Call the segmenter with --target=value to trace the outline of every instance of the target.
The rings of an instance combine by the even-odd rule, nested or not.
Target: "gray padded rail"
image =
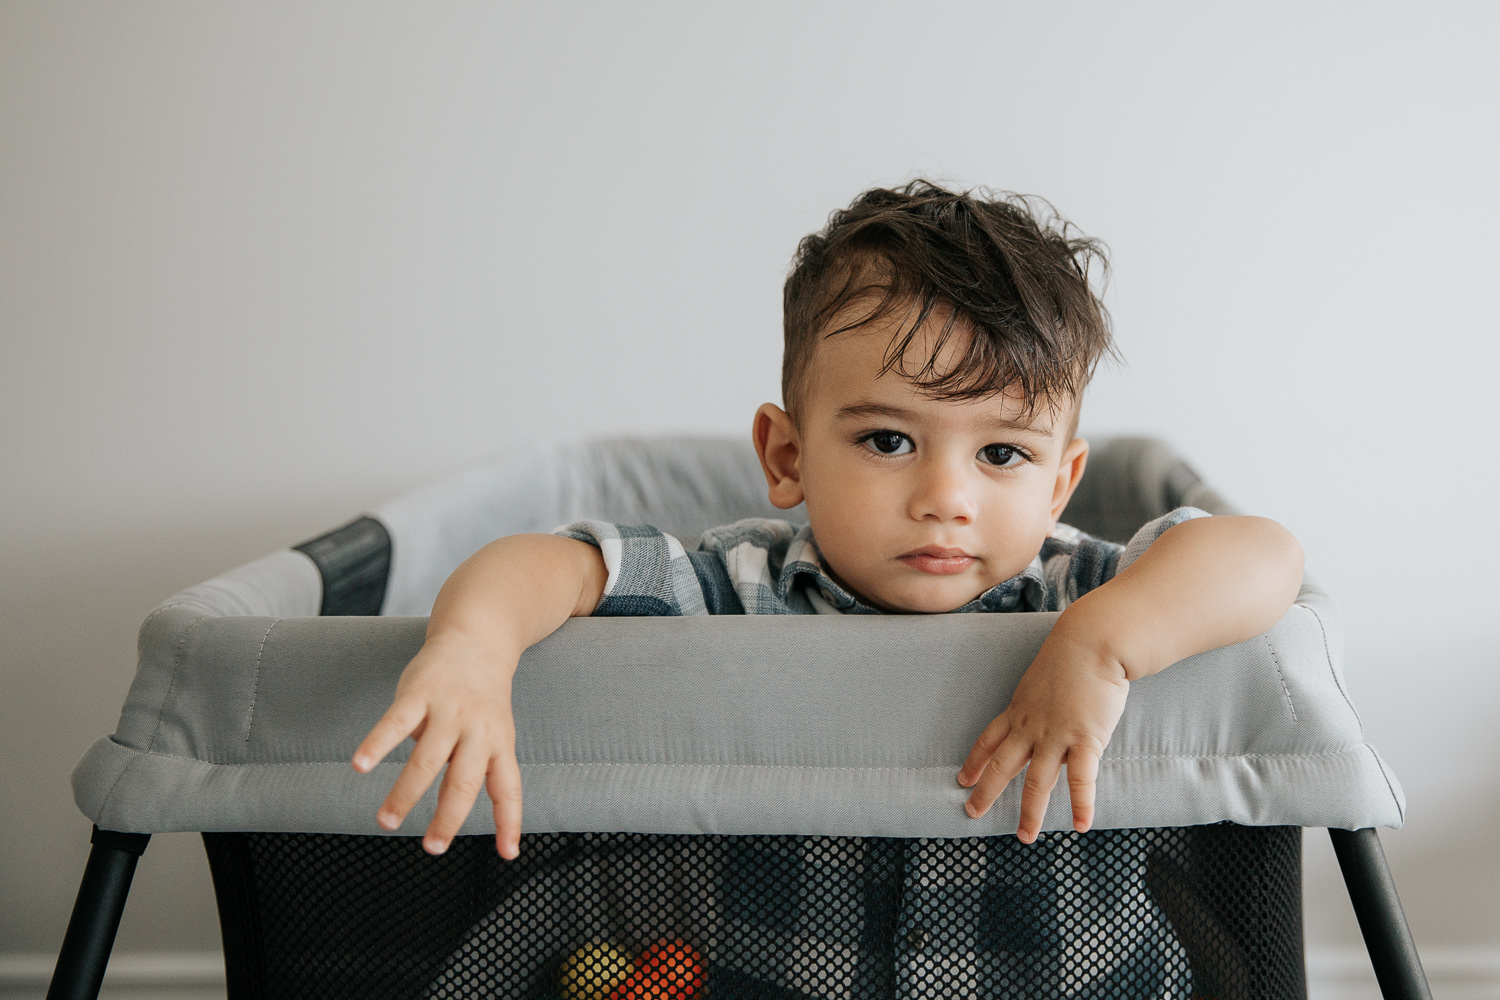
[[[1004,706],[1057,616],[1044,614],[574,620],[525,654],[513,686],[528,832],[776,833],[949,837],[1014,832],[1020,804],[1014,787],[982,821],[967,818],[954,776],[975,736]],[[769,513],[753,454],[738,442],[695,440],[600,442],[515,456],[378,509],[394,549],[383,617],[316,617],[323,600],[318,567],[304,552],[280,552],[176,596],[151,615],[140,631],[140,666],[115,734],[93,745],[73,775],[78,806],[101,828],[123,831],[293,831],[379,834],[373,818],[411,744],[367,776],[354,773],[348,757],[389,702],[398,677],[423,640],[424,615],[441,581],[461,559],[496,534],[548,528],[586,514],[659,524],[686,537],[735,517]],[[1401,825],[1405,805],[1399,785],[1364,736],[1344,689],[1338,617],[1326,594],[1308,582],[1288,615],[1264,636],[1194,657],[1136,684],[1100,769],[1098,827],[1180,826],[1223,821],[1351,828]],[[1098,447],[1068,522],[1117,539],[1159,511],[1186,501],[1223,514],[1228,507],[1159,443],[1127,438]],[[489,802],[481,797],[463,832],[492,832]],[[1045,828],[1069,827],[1065,790],[1056,791]],[[435,803],[431,793],[400,832],[421,833]]]

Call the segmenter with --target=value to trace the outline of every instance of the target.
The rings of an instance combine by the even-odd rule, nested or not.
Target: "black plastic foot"
[[[91,840],[93,845],[47,995],[47,1000],[96,1000],[100,989],[138,859],[149,843],[150,835],[103,831],[95,826]]]
[[[1431,1000],[1432,995],[1392,879],[1376,830],[1371,828],[1352,831],[1330,828],[1329,832],[1371,960],[1382,995],[1387,1000]]]

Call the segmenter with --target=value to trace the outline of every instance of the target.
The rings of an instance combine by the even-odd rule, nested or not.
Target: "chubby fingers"
[[[1024,769],[1026,774],[1023,786],[1017,836],[1023,843],[1033,843],[1039,834],[1050,796],[1060,776],[1063,755],[1054,750],[1035,747],[1013,737],[1002,745],[981,774],[966,805],[966,810],[971,817],[978,818],[985,815],[1004,790]]]
[[[354,752],[351,763],[358,773],[367,773],[407,737],[419,733],[426,718],[427,706],[423,700],[415,698],[398,698],[377,722]]]
[[[501,857],[512,860],[518,857],[522,815],[522,785],[517,761],[514,753],[502,752],[491,758],[487,782],[487,790],[492,800],[496,830],[496,848]]]
[[[1018,740],[1012,739],[1002,746],[983,771],[966,806],[969,815],[977,818],[984,815],[1007,786],[1024,768],[1026,775],[1023,786],[1017,837],[1024,843],[1033,843],[1040,832],[1049,800],[1066,762],[1074,830],[1086,833],[1093,825],[1096,788],[1100,759],[1099,754],[1091,748],[1075,746],[1066,749],[1066,753],[1051,747],[1021,747]]]
[[[434,855],[444,853],[470,813],[481,787],[485,784],[488,767],[490,762],[487,748],[472,740],[460,740],[453,752],[440,787],[438,805],[423,841],[424,850]]]
[[[960,782],[972,786],[972,792],[966,804],[966,810],[971,817],[978,818],[984,816],[1007,786],[1026,766],[1033,753],[1033,745],[1018,732],[1008,732],[995,749],[987,753],[976,745],[976,751],[983,756],[983,762],[975,764],[973,751],[960,773]]]
[[[1092,749],[1075,745],[1069,749],[1067,757],[1068,783],[1072,808],[1074,830],[1086,833],[1093,825],[1097,778],[1101,755]]]
[[[395,830],[441,772],[452,755],[458,740],[459,730],[452,720],[437,720],[429,719],[409,758],[377,814],[377,822],[386,830]]]
[[[1044,751],[1039,749],[1032,756],[1024,782],[1017,836],[1023,843],[1033,843],[1039,834],[1050,795],[1060,776],[1062,754],[1050,749]]]
[[[1010,732],[1010,723],[1007,713],[1002,713],[991,722],[980,735],[971,749],[957,776],[958,783],[963,787],[973,787],[985,771],[991,759]]]
[[[1002,713],[980,734],[958,774],[959,785],[973,790],[965,809],[974,818],[983,817],[1013,779],[1026,769],[1017,834],[1024,843],[1034,842],[1040,831],[1048,803],[1066,762],[1074,828],[1082,833],[1090,829],[1093,821],[1095,792],[1099,765],[1099,754],[1095,749],[1080,745],[1065,747],[1035,744],[1020,731],[1012,729],[1007,713]]]

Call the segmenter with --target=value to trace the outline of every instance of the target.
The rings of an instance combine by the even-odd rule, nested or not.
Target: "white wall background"
[[[1129,365],[1099,378],[1085,413],[1086,429],[1168,435],[1231,498],[1287,523],[1346,612],[1350,679],[1372,738],[1406,783],[1411,822],[1385,839],[1417,938],[1427,946],[1500,945],[1496,581],[1496,289],[1500,159],[1496,15],[1488,4],[840,3],[672,4],[80,3],[11,0],[0,6],[0,788],[0,952],[55,952],[84,860],[89,826],[72,805],[67,774],[91,739],[110,731],[132,673],[135,625],[172,591],[326,528],[395,493],[523,440],[604,432],[746,432],[754,406],[777,395],[780,285],[794,242],[862,189],[919,174],[1043,194],[1115,252],[1110,304]],[[212,949],[218,945],[206,867],[195,837],[163,836],[146,853],[119,944],[122,950]],[[1357,941],[1325,838],[1309,837],[1308,938],[1314,945]]]

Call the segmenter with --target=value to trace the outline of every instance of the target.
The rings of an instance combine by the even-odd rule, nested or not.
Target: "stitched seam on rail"
[[[250,740],[256,702],[258,693],[259,670],[261,663],[263,651],[270,634],[282,619],[277,617],[267,629],[263,636],[257,651],[253,668],[252,688],[247,716],[247,722],[244,741],[247,744]]]
[[[624,762],[600,761],[557,762],[520,762],[521,767],[673,767],[812,770],[817,771],[903,771],[952,770],[957,764],[910,766],[809,765],[669,762]],[[1362,743],[1345,749],[1310,753],[1189,754],[1177,755],[1151,755],[1101,758],[1101,763],[1113,761],[1278,759],[1291,758],[1314,759],[1358,754],[1370,747]],[[335,765],[348,766],[347,759],[274,762],[229,762],[211,761],[163,751],[136,751],[119,743],[122,748],[133,753],[178,760],[215,767],[286,767]],[[377,768],[405,767],[405,761],[384,761],[377,764]]]
[[[1374,749],[1366,744],[1365,747],[1369,752],[1382,776],[1392,797],[1392,802],[1396,804],[1399,817],[1404,824],[1404,810],[1400,799],[1391,783],[1391,779],[1384,766],[1380,761]]]
[[[175,690],[177,680],[181,665],[184,646],[190,633],[202,622],[213,616],[203,615],[193,621],[185,627],[176,648],[171,679],[159,707],[156,725],[148,742],[148,752],[154,751],[155,743],[162,727],[167,707]]]
[[[598,761],[558,762],[545,761],[524,763],[519,766],[540,767],[695,767],[870,771],[902,771],[947,770],[958,765],[889,766],[756,764],[672,762],[628,762]],[[1367,745],[1361,744],[1343,749],[1313,753],[1179,754],[1142,755],[1123,757],[1100,757],[1100,763],[1115,761],[1184,760],[1291,759],[1311,759],[1342,756],[1364,749]]]
[[[1321,617],[1315,609],[1307,605],[1302,605],[1313,617],[1319,627],[1325,650],[1325,657],[1336,686],[1354,716],[1362,734],[1363,730],[1362,719],[1344,687],[1338,672],[1334,667],[1326,626]]]
[[[140,757],[132,757],[120,771],[101,802],[99,820],[103,820],[116,788],[128,772],[135,768],[139,761]]]
[[[1297,716],[1291,694],[1284,674],[1280,665],[1276,651],[1269,634],[1262,635],[1269,651],[1290,711],[1292,721],[1297,721]]]

